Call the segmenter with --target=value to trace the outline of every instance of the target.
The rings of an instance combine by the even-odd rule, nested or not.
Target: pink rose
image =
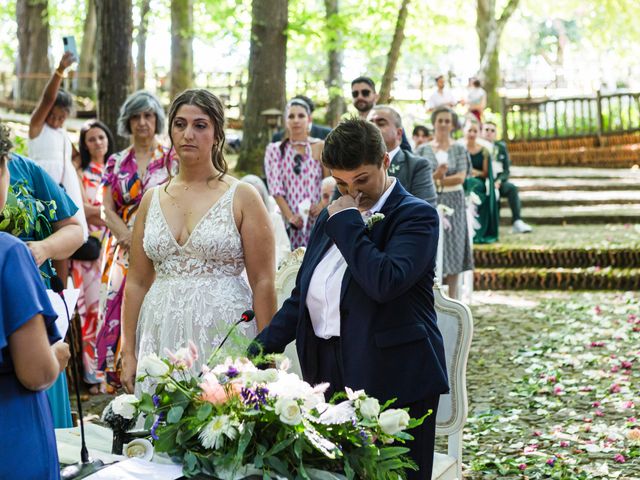
[[[613,393],[619,393],[621,390],[621,386],[616,383],[614,383],[610,388],[610,392]]]
[[[569,446],[569,442],[567,441],[561,441],[560,443],[560,447],[561,447],[565,448]]]
[[[204,381],[198,385],[202,390],[202,394],[201,396],[202,400],[209,402],[215,405],[219,405],[224,403],[229,399],[223,386],[220,385],[215,374],[209,373],[204,376]]]
[[[528,466],[524,463],[520,463],[522,464],[519,464],[518,468],[520,469],[518,470],[524,471],[527,467]]]
[[[615,462],[620,463],[624,463],[626,462],[626,458],[621,454],[616,454],[613,459],[614,459]]]

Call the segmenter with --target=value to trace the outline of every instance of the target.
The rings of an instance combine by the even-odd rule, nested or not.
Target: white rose
[[[365,419],[371,420],[377,418],[380,412],[380,405],[378,400],[374,398],[368,397],[359,401],[359,408],[360,412]]]
[[[141,361],[139,366],[139,370],[144,374],[148,375],[152,377],[162,377],[166,375],[169,371],[168,365],[161,360],[157,355],[152,353],[144,357]]]
[[[379,417],[379,423],[383,432],[389,435],[393,435],[407,428],[410,420],[410,416],[406,411],[397,409],[390,409],[392,410],[387,410],[381,413]]]
[[[135,416],[136,412],[136,405],[138,402],[137,396],[130,394],[124,394],[117,397],[113,400],[111,404],[112,410],[115,414],[119,415],[126,419],[131,419]]]
[[[302,420],[302,415],[300,407],[296,400],[289,398],[280,397],[276,402],[275,407],[276,414],[278,414],[281,421],[286,424],[293,425],[298,425]]]

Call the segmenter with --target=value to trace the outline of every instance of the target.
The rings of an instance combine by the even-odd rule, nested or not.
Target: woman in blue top
[[[4,154],[9,160],[7,168],[13,190],[19,185],[21,192],[18,197],[24,208],[29,209],[32,219],[36,219],[39,213],[44,214],[39,217],[40,221],[34,221],[29,232],[21,231],[16,234],[19,239],[25,242],[33,258],[41,271],[45,286],[49,287],[49,279],[54,274],[51,264],[51,259],[66,259],[82,245],[83,241],[82,229],[73,216],[77,209],[74,203],[43,169],[30,160],[19,155],[9,152],[8,130],[0,125],[0,137],[5,144]],[[58,380],[47,392],[51,406],[55,428],[72,428],[71,415],[66,377],[63,373]],[[43,205],[55,206],[53,217],[49,216],[49,209],[39,212]]]
[[[18,239],[4,232],[0,232],[0,393],[0,478],[43,479],[59,479],[59,468],[54,431],[50,409],[44,390],[53,383],[66,366],[70,356],[68,345],[60,341],[60,336],[55,325],[56,314],[49,301],[37,267],[27,246]],[[6,164],[8,157],[5,139],[0,135],[0,211],[5,205],[9,183],[9,172]]]

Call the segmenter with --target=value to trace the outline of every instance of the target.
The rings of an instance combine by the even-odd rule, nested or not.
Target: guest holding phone
[[[26,244],[14,236],[0,231],[0,449],[0,478],[59,479],[59,468],[53,422],[50,407],[44,390],[54,383],[66,366],[70,357],[68,344],[62,342],[55,324],[56,314],[49,301],[36,264]],[[5,206],[10,179],[8,168],[10,143],[0,128],[0,211]]]

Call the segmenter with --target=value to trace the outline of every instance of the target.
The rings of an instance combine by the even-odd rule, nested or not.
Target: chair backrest
[[[295,286],[298,271],[302,262],[306,248],[302,247],[292,252],[282,260],[280,267],[276,273],[275,284],[278,308],[281,308],[284,302],[291,294]],[[297,374],[302,379],[302,374],[300,365],[296,350],[294,341],[287,346],[284,353],[289,358],[290,362],[289,372]]]
[[[473,331],[473,322],[471,313],[468,307],[463,303],[444,296],[439,286],[434,287],[434,293],[438,327],[442,334],[444,342],[447,370],[449,378],[450,393],[441,395],[437,415],[436,429],[438,434],[450,435],[461,430],[466,422],[468,410],[468,405],[466,385],[466,369]]]

